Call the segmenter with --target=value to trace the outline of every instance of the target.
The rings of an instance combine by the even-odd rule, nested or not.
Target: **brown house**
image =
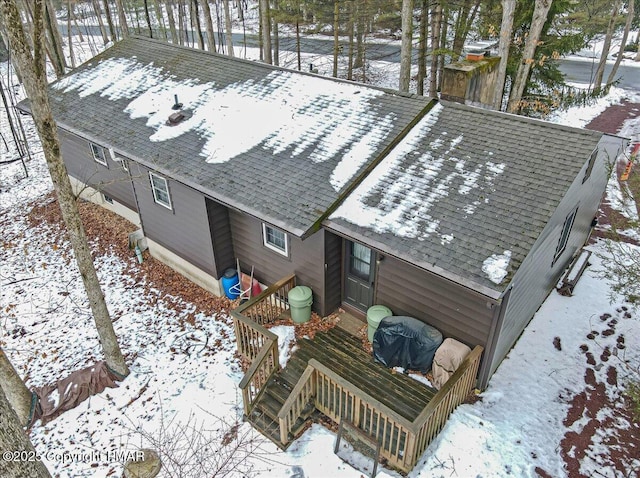
[[[140,225],[153,254],[207,289],[220,294],[220,276],[239,259],[244,270],[254,267],[256,277],[267,286],[293,273],[298,283],[312,287],[315,311],[324,316],[341,306],[362,314],[373,304],[387,305],[395,314],[417,317],[467,345],[484,347],[478,384],[483,388],[587,237],[607,182],[607,162],[613,160],[624,143],[619,137],[318,76],[179,47],[148,39],[134,38],[120,42],[51,85],[51,102],[61,137],[63,155],[71,179],[97,201]]]

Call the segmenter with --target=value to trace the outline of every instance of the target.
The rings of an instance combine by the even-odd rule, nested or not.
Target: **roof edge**
[[[251,216],[260,221],[268,223],[282,230],[299,238],[302,238],[306,231],[297,228],[293,228],[282,221],[272,217],[259,213],[256,209],[241,204],[231,198],[215,194],[211,191],[183,177],[176,177],[175,172],[169,168],[163,167],[133,155],[128,151],[124,151],[109,144],[105,144],[103,140],[95,138],[91,135],[62,123],[56,123],[58,127],[90,142],[94,142],[104,147],[111,148],[128,159],[130,159],[151,170],[156,171],[167,176],[172,180],[184,185],[196,191],[226,207]]]
[[[328,219],[323,222],[322,227],[329,231],[349,239],[353,239],[357,241],[404,262],[458,284],[485,298],[497,303],[503,296],[510,284],[510,281],[502,291],[492,289],[476,282],[446,270],[434,264],[423,261],[418,261],[403,254],[378,241],[372,240],[354,232]]]
[[[358,176],[354,178],[346,188],[339,194],[337,199],[333,202],[307,231],[303,234],[303,239],[314,233],[322,227],[322,223],[327,219],[362,182],[393,150],[420,121],[438,104],[439,100],[432,97],[427,104],[393,139],[385,148]]]
[[[269,64],[258,60],[253,60],[237,57],[231,57],[224,54],[176,44],[156,38],[151,38],[139,35],[132,35],[127,38],[119,40],[110,47],[72,70],[66,73],[63,77],[75,71],[84,65],[99,57],[111,48],[121,42],[135,40],[164,45],[174,48],[183,50],[195,54],[216,57],[225,61],[249,64],[255,66],[274,71],[286,71],[288,72],[335,82],[343,84],[355,85],[397,96],[409,98],[429,98],[424,96],[413,93],[403,92],[393,89],[335,77],[316,74],[303,70],[299,70],[282,66]]]
[[[441,100],[442,104],[448,107],[454,107],[474,111],[481,111],[485,116],[508,117],[515,121],[519,121],[527,123],[535,124],[550,128],[567,131],[575,132],[580,131],[589,136],[600,137],[608,133],[592,130],[576,126],[570,126],[552,122],[541,119],[533,118],[504,111],[499,111],[482,108],[475,106],[466,105],[446,100]]]

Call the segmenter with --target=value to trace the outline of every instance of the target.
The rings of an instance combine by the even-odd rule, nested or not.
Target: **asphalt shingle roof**
[[[324,224],[329,228],[395,254],[401,258],[459,278],[476,290],[503,292],[603,134],[425,98],[282,69],[141,38],[132,38],[118,43],[51,86],[53,115],[61,126],[176,179],[229,206],[262,219],[303,238],[336,206],[340,205]],[[508,252],[508,276],[497,285],[482,269],[488,257],[505,258]],[[184,106],[187,118],[177,126],[165,125],[176,92]]]
[[[308,233],[353,183],[429,105],[429,99],[277,68],[262,64],[180,47],[149,39],[132,38],[119,42],[52,85],[50,92],[55,119],[61,126],[172,177],[230,206],[260,218],[300,237]],[[165,126],[176,92],[187,113],[187,119],[177,126]]]
[[[382,247],[401,258],[454,274],[479,289],[503,292],[577,175],[599,142],[603,133],[566,127],[513,115],[504,114],[442,101],[434,107],[354,191],[324,224],[328,227]],[[504,280],[497,284],[482,270],[484,262],[492,256],[507,256],[508,266]]]

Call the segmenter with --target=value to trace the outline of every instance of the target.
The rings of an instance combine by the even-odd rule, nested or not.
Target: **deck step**
[[[262,434],[283,450],[287,449],[288,444],[281,443],[280,438],[280,430],[279,423],[262,413],[260,407],[256,406],[249,417],[247,417],[249,422]]]
[[[278,413],[307,367],[309,359],[314,358],[356,385],[356,386],[412,421],[436,392],[410,378],[400,374],[390,375],[387,369],[374,361],[372,356],[364,350],[360,339],[339,328],[334,328],[324,332],[317,332],[313,340],[303,339],[298,340],[297,347],[284,368],[275,373],[271,378],[262,395],[255,404],[252,412],[248,418],[255,428],[284,450],[305,428],[306,421],[314,412],[314,406],[309,407],[294,425],[286,443],[281,443]],[[379,393],[384,389],[384,394]]]

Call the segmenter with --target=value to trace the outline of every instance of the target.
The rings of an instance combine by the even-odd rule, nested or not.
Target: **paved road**
[[[584,84],[589,84],[594,74],[597,67],[597,59],[594,63],[584,60],[572,60],[567,59],[559,61],[559,67],[565,76],[565,81]],[[617,73],[619,80],[618,86],[622,88],[640,93],[640,67],[636,66],[630,66],[621,64],[618,69]],[[606,82],[612,66],[611,64],[606,64],[604,78]]]

